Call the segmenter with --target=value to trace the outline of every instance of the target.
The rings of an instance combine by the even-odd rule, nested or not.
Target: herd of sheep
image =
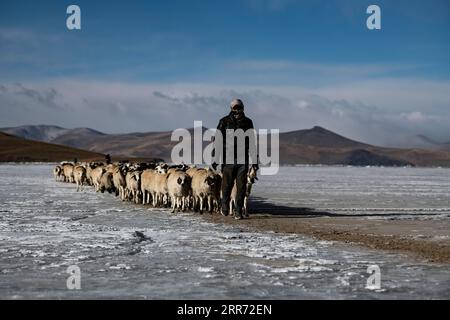
[[[178,165],[169,166],[165,163],[113,163],[107,164],[98,162],[80,163],[63,162],[55,167],[53,172],[56,180],[76,184],[78,192],[85,186],[93,186],[96,192],[109,192],[124,201],[131,201],[137,204],[149,204],[155,207],[172,207],[172,212],[190,210],[197,211],[201,213],[205,210],[211,212],[220,212],[222,175],[209,168],[198,168],[194,166]],[[250,167],[247,178],[247,187],[242,214],[248,217],[247,202],[252,186],[257,178],[255,169]],[[230,210],[233,214],[235,210],[236,188],[236,183],[231,193]]]

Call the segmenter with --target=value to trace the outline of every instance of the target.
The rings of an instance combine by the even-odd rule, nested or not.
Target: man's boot
[[[239,220],[243,219],[242,213],[242,209],[240,209],[236,208],[236,212],[234,218],[236,219],[234,220]]]

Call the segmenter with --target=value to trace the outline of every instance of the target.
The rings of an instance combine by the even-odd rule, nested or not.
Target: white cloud
[[[426,121],[427,119],[428,118],[421,113],[423,112],[415,111],[414,112],[406,113],[402,113],[400,116],[404,118],[408,121],[415,123],[422,123]]]
[[[62,37],[59,35],[54,33],[36,32],[30,29],[24,28],[12,28],[0,27],[0,41],[3,46],[14,44],[15,45],[19,45],[27,47],[45,46],[50,44],[54,44],[61,41]]]
[[[407,135],[424,134],[438,140],[450,140],[450,83],[418,80],[385,79],[338,86],[313,89],[290,86],[223,86],[208,84],[172,84],[112,83],[96,81],[81,81],[65,80],[20,84],[2,83],[0,87],[0,127],[28,124],[55,124],[68,127],[79,127],[84,126],[107,132],[128,132],[169,130],[181,127],[192,127],[194,120],[202,120],[206,126],[215,127],[220,118],[229,112],[228,104],[235,97],[243,98],[247,113],[259,128],[278,128],[284,131],[308,128],[319,125],[355,139],[377,144],[391,144]]]

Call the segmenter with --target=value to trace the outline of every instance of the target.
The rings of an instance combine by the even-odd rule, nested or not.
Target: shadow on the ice
[[[287,206],[271,203],[267,199],[259,197],[251,197],[249,200],[249,212],[252,214],[260,214],[274,216],[278,218],[284,217],[289,218],[295,217],[302,218],[327,217],[373,217],[380,216],[385,217],[406,216],[410,216],[413,214],[407,213],[357,213],[357,212],[349,214],[341,213],[336,213],[324,211],[320,211],[309,207],[295,207]],[[422,212],[421,215],[436,215],[432,213],[427,214]],[[266,216],[259,216],[253,218],[269,218]]]

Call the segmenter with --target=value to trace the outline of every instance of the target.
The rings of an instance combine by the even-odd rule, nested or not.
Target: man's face
[[[232,113],[234,118],[237,119],[241,119],[244,114],[244,109],[240,106],[236,106],[232,108]]]

